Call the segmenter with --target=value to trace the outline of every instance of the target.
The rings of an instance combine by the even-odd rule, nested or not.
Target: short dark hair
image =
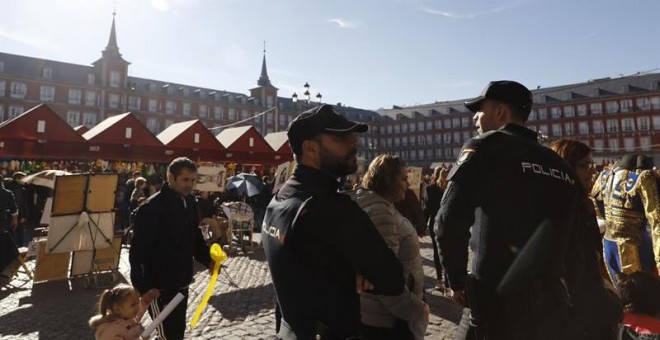
[[[400,157],[393,155],[385,154],[377,157],[371,162],[362,180],[362,187],[373,191],[383,196],[389,192],[397,181],[400,174],[401,170],[405,168],[405,163]]]
[[[530,112],[529,110],[524,110],[521,108],[506,102],[496,101],[497,102],[501,104],[506,105],[510,110],[511,111],[514,118],[524,123],[528,120]]]
[[[197,167],[193,161],[186,157],[178,157],[171,162],[168,167],[168,173],[171,173],[175,179],[180,175],[183,169],[187,169],[193,172],[197,172]]]

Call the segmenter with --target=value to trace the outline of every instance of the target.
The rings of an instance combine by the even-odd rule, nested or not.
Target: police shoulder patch
[[[475,149],[469,148],[463,148],[457,160],[457,164],[459,165],[469,160],[476,151]]]

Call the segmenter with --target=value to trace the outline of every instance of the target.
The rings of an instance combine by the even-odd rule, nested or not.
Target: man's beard
[[[350,154],[343,158],[335,155],[322,146],[321,145],[320,152],[320,164],[321,170],[330,174],[336,177],[341,177],[357,172],[357,163],[356,158],[357,150],[354,149]]]

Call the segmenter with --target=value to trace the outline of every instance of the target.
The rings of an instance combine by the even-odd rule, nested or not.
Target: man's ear
[[[505,104],[499,102],[495,109],[495,116],[498,122],[502,124],[502,125],[510,122],[512,118],[512,113],[509,106]]]
[[[311,157],[316,158],[318,153],[319,147],[318,143],[314,140],[304,140],[302,146],[303,154],[307,155]]]
[[[168,183],[170,183],[174,182],[174,175],[172,173],[168,172],[167,173],[167,179]]]

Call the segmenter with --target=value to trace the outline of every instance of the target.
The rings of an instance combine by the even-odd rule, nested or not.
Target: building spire
[[[263,57],[261,73],[260,77],[257,83],[260,86],[272,86],[269,79],[267,72],[266,59],[266,42],[264,41]]]
[[[117,58],[121,58],[121,54],[119,52],[119,48],[117,43],[115,23],[116,9],[115,7],[112,14],[113,16],[110,35],[107,46],[106,46],[104,51],[102,52],[104,57]]]

